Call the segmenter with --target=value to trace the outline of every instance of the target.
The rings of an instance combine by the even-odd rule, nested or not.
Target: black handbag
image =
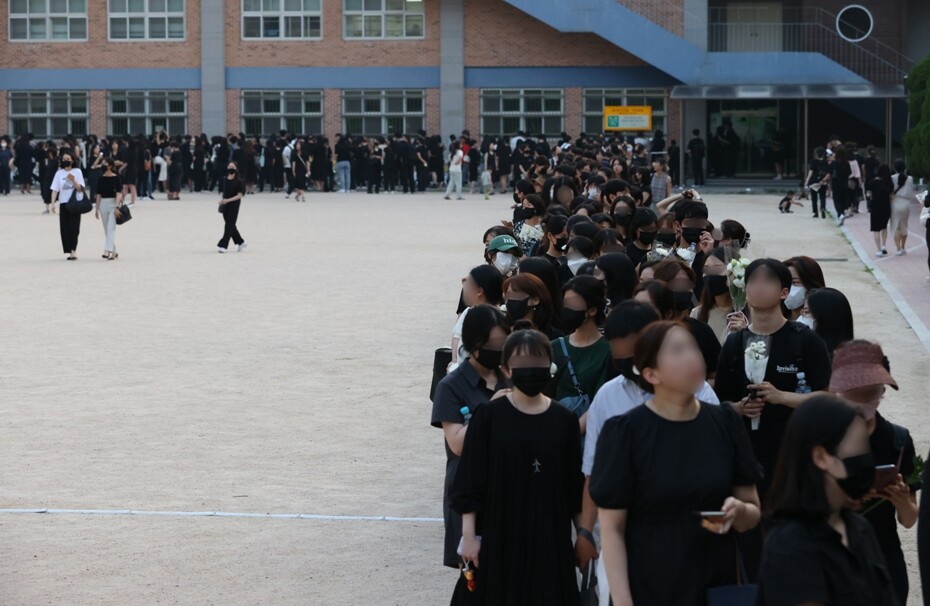
[[[464,571],[462,571],[454,588],[453,594],[450,602],[450,606],[471,606],[479,604],[477,591],[472,591],[468,589],[468,582],[464,575]]]
[[[131,220],[132,216],[131,212],[128,206],[124,204],[125,205],[118,206],[116,210],[118,213],[115,221],[117,225],[121,225]]]
[[[61,209],[69,212],[73,214],[85,214],[90,212],[94,206],[88,195],[83,194],[81,199],[77,199],[77,193],[75,193],[72,200],[61,205]]]
[[[438,348],[434,355],[433,373],[429,397],[432,402],[438,383],[447,375],[447,368],[452,359],[452,350],[449,348]]]
[[[580,586],[580,606],[597,606],[599,603],[595,560],[591,560],[585,570],[582,571]]]
[[[737,539],[736,552],[737,584],[712,588],[707,589],[707,606],[755,606],[759,587],[748,582],[745,565]]]

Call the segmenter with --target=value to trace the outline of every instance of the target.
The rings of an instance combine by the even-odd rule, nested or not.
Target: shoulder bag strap
[[[560,337],[559,340],[561,347],[567,361],[567,365],[573,384],[579,395],[584,395],[584,392],[579,382],[575,373],[569,353],[567,349],[565,337]]]

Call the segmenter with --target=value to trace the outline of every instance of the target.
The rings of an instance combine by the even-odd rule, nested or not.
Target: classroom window
[[[9,0],[9,41],[87,41],[87,0]]]
[[[344,38],[393,38],[422,39],[424,35],[425,14],[424,9],[425,0],[343,0]]]
[[[246,39],[322,39],[321,26],[322,15],[321,0],[242,0],[242,37]]]
[[[185,0],[108,0],[109,12],[109,39],[114,40],[176,40],[185,38]]]
[[[480,94],[481,132],[486,135],[499,136],[510,136],[522,131],[534,136],[540,134],[548,136],[558,136],[563,130],[564,119],[563,102],[563,91],[559,89],[483,89]]]
[[[188,114],[187,107],[187,94],[183,91],[114,91],[109,93],[109,131],[111,135],[120,136],[126,134],[150,134],[164,130],[170,135],[181,135],[187,133]]]
[[[376,136],[399,133],[410,134],[424,128],[425,118],[425,95],[423,90],[394,90],[378,91],[343,91],[343,132],[355,135]]]
[[[243,91],[241,97],[241,131],[250,136],[265,136],[278,133],[282,129],[297,135],[323,134],[323,92],[318,90],[308,91]]]
[[[652,131],[659,129],[666,133],[668,92],[664,89],[584,89],[583,94],[584,120],[583,118],[584,132],[589,133],[604,133],[604,125],[603,110],[605,106],[652,106]]]
[[[32,132],[37,139],[59,138],[69,134],[80,136],[87,135],[88,119],[88,96],[86,92],[9,92],[9,106],[10,134],[15,137]]]

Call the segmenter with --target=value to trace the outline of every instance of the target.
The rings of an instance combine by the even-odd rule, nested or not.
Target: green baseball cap
[[[491,240],[488,246],[488,252],[508,252],[518,257],[523,257],[523,252],[519,244],[512,236],[506,235],[500,235]]]

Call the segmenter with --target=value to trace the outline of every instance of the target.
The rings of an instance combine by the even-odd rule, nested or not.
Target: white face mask
[[[581,256],[580,258],[567,259],[567,265],[571,271],[573,275],[576,275],[581,266],[588,260]]]
[[[815,328],[815,321],[812,317],[808,316],[800,315],[797,320],[798,322],[807,326],[812,330],[816,329]]]
[[[803,304],[805,300],[807,291],[805,287],[796,285],[792,285],[785,300],[786,307],[790,310],[794,310],[800,308]]]
[[[519,265],[516,257],[508,253],[498,252],[493,261],[493,265],[503,274],[507,274]]]

